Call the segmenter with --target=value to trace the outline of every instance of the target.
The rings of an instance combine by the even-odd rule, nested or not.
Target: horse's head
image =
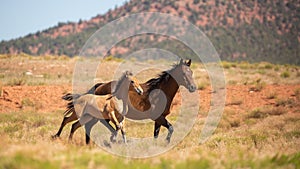
[[[128,94],[128,90],[131,86],[138,94],[142,95],[143,94],[143,90],[138,81],[133,75],[130,71],[125,71],[118,81],[114,87],[112,94],[118,97],[122,97],[121,98],[126,96],[127,98]]]
[[[133,75],[131,72],[127,71],[125,73],[127,79],[130,83],[130,85],[134,88],[137,93],[141,95],[143,94],[143,90],[138,81]]]
[[[191,63],[191,59],[190,59],[183,61],[183,59],[181,59],[179,64],[175,67],[174,72],[171,74],[176,77],[177,78],[175,78],[178,84],[178,85],[182,85],[186,88],[191,92],[194,92],[196,90],[196,86],[195,84],[192,76],[193,74],[192,70],[190,68]]]

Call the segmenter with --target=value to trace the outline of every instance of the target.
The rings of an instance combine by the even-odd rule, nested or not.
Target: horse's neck
[[[119,100],[124,100],[122,101],[127,102],[128,98],[128,90],[129,88],[125,87],[129,85],[124,85],[122,84],[116,93],[115,93],[113,97],[114,97]],[[124,88],[121,86],[125,86]]]
[[[111,101],[112,101],[114,105],[116,110],[121,114],[123,115],[127,113],[128,107],[128,103],[127,105],[128,99],[128,89],[126,88],[120,88],[117,92],[112,98]],[[126,86],[125,84],[124,86]]]
[[[165,82],[162,83],[160,89],[165,93],[168,98],[169,96],[169,98],[171,102],[177,92],[179,88],[179,87],[175,79],[170,75],[169,79]]]

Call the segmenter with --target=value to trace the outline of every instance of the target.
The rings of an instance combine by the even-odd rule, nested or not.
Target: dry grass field
[[[300,168],[300,67],[289,65],[276,65],[268,63],[256,63],[252,64],[245,62],[236,63],[222,62],[226,78],[226,104],[221,120],[214,134],[203,144],[199,144],[199,137],[211,104],[211,95],[210,82],[204,66],[199,63],[193,63],[194,79],[198,86],[197,91],[200,95],[200,108],[195,124],[184,140],[170,150],[154,157],[139,159],[126,158],[113,155],[94,144],[85,146],[84,128],[80,128],[75,134],[72,142],[67,141],[70,128],[68,124],[58,140],[51,140],[51,135],[56,132],[61,122],[66,104],[60,97],[64,94],[72,91],[72,79],[74,66],[78,58],[57,57],[53,56],[35,57],[23,55],[17,57],[4,55],[0,58],[0,168],[6,169],[62,168],[107,168],[111,169],[124,168],[140,169],[155,168],[179,168],[216,168],[220,169],[235,168],[276,168],[289,169]],[[135,137],[152,137],[153,123],[140,124],[128,121],[127,126],[127,135]],[[108,81],[113,67],[121,61],[112,58],[103,62],[106,72],[98,72],[96,81]],[[176,95],[171,109],[173,113],[167,117],[174,125],[180,106],[180,95]],[[158,73],[153,71],[137,76],[142,82]],[[162,135],[167,131],[162,128]],[[173,132],[179,132],[180,128],[176,130]]]

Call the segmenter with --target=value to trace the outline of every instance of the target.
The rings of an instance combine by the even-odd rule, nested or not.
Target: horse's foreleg
[[[127,143],[126,135],[125,126],[125,116],[123,120],[121,123],[121,130],[122,136],[124,143]]]
[[[174,130],[172,125],[168,122],[164,116],[161,116],[155,121],[162,125],[168,129],[168,134],[166,138],[167,142],[169,143],[173,132]]]
[[[100,119],[100,121],[103,125],[107,127],[111,133],[111,137],[110,138],[111,142],[115,142],[116,141],[117,131],[118,130],[116,130],[111,126],[109,122],[111,120],[107,119]]]
[[[96,118],[93,119],[87,123],[86,122],[85,128],[86,140],[86,144],[89,144],[90,142],[90,135],[92,127],[98,122],[98,119],[94,119]]]
[[[160,124],[156,121],[155,120],[154,131],[154,138],[157,139],[160,131],[161,124]]]
[[[54,139],[60,136],[61,133],[65,125],[69,123],[70,122],[77,120],[77,116],[76,113],[73,112],[71,115],[72,116],[66,117],[65,116],[58,131],[55,135],[52,136],[53,140]]]
[[[117,131],[110,125],[109,121],[111,120],[107,119],[100,119],[100,121],[103,125],[107,127],[111,133],[115,133]]]
[[[115,111],[111,111],[110,113],[109,111],[110,116],[112,119],[117,128],[117,130],[121,128],[120,124],[115,115]]]

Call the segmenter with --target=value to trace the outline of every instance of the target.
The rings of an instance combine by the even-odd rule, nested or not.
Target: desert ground
[[[81,59],[77,57],[73,58],[50,56],[35,57],[22,54],[17,56],[5,55],[0,56],[0,163],[0,168],[144,168],[278,168],[300,168],[300,67],[292,65],[277,65],[269,63],[222,62],[226,79],[226,100],[221,119],[213,135],[205,143],[199,144],[199,137],[210,107],[212,90],[209,78],[204,66],[200,63],[192,63],[191,67],[194,72],[194,79],[197,85],[200,98],[200,103],[199,111],[192,129],[182,141],[170,150],[154,157],[137,159],[115,156],[93,144],[85,146],[84,128],[80,128],[75,134],[72,142],[68,141],[68,136],[71,124],[67,125],[60,138],[55,140],[51,139],[51,135],[55,134],[61,122],[67,102],[61,99],[62,95],[72,91],[72,81],[74,66]],[[140,125],[129,121],[127,125],[127,136],[144,137],[152,137],[153,129],[153,122]],[[107,71],[98,73],[96,81],[109,81],[112,71],[111,67],[123,61],[119,59],[111,58],[101,61]],[[180,106],[181,95],[177,94],[173,102],[171,115],[167,117],[173,125],[176,120]],[[143,82],[154,75],[146,73],[137,78]],[[162,134],[167,132],[162,128]]]

